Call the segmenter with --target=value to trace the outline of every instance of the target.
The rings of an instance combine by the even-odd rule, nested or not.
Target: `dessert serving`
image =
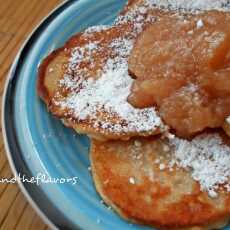
[[[90,156],[93,177],[97,191],[105,202],[123,217],[131,222],[148,225],[161,229],[212,229],[221,228],[227,224],[230,218],[230,64],[230,3],[225,0],[130,0],[111,26],[93,26],[75,35],[67,41],[65,45],[49,54],[42,62],[38,70],[37,92],[51,113],[61,119],[65,125],[74,129],[79,133],[89,135],[91,142]]]

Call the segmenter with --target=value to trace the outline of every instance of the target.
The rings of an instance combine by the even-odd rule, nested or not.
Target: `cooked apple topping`
[[[128,100],[133,106],[141,108],[153,106],[157,106],[164,122],[176,131],[177,135],[184,137],[189,137],[207,128],[216,128],[222,126],[225,120],[230,114],[230,13],[214,11],[208,11],[200,14],[183,16],[163,16],[155,23],[147,27],[138,38],[134,46],[129,59],[129,70],[131,74],[136,79],[133,84],[131,93]]]

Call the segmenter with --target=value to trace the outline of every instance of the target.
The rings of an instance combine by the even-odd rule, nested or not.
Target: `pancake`
[[[37,87],[38,94],[46,104],[50,112],[59,118],[68,126],[73,128],[79,133],[83,133],[100,140],[113,139],[121,139],[126,140],[134,136],[146,136],[158,134],[164,130],[164,126],[154,108],[144,109],[137,109],[131,106],[127,101],[127,97],[133,80],[128,73],[127,58],[134,42],[137,36],[143,29],[148,24],[164,13],[158,9],[150,8],[147,6],[140,7],[142,1],[130,1],[124,10],[112,26],[97,26],[89,28],[85,31],[77,34],[70,38],[63,47],[54,51],[43,60],[39,68]]]
[[[178,139],[168,140],[157,137],[153,138],[137,138],[126,142],[120,141],[110,141],[102,143],[92,139],[90,156],[93,176],[96,188],[103,200],[124,218],[132,222],[148,225],[161,229],[217,229],[221,228],[227,224],[230,217],[230,197],[228,185],[229,181],[224,181],[225,185],[216,186],[214,178],[221,178],[220,175],[223,175],[222,168],[229,164],[230,158],[230,148],[225,144],[223,144],[227,137],[222,134],[210,134],[206,136],[201,136],[194,140],[194,146],[197,146],[197,151],[203,145],[200,155],[195,156],[191,150],[190,142]],[[184,154],[184,161],[175,164],[173,151],[177,151],[179,159]],[[216,152],[211,156],[218,161],[215,165],[211,163],[208,154],[208,150]],[[186,169],[178,166],[188,164],[189,160],[194,172],[191,167]],[[211,183],[214,183],[215,191],[210,188]],[[202,154],[202,150],[206,155],[206,162]],[[216,154],[219,158],[223,157],[222,161],[217,160]],[[230,168],[227,166],[228,173],[230,172]],[[193,156],[193,161],[188,157]],[[186,144],[190,147],[186,149]],[[199,162],[203,161],[203,165]],[[209,144],[206,143],[207,139]]]

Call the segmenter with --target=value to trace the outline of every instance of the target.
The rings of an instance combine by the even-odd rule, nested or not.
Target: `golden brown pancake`
[[[167,167],[172,159],[172,147],[165,139],[157,138],[134,139],[126,142],[120,141],[109,141],[104,143],[92,140],[90,153],[93,176],[96,188],[103,200],[124,218],[133,222],[148,225],[162,229],[214,229],[221,228],[226,225],[230,217],[230,194],[219,188],[217,197],[213,198],[206,192],[200,190],[200,185],[192,178],[190,170],[185,170],[174,165],[173,167]]]
[[[39,95],[46,104],[50,112],[61,119],[68,126],[74,128],[77,132],[87,134],[92,137],[102,140],[111,139],[122,139],[126,140],[134,136],[146,136],[158,134],[162,131],[163,124],[153,108],[147,109],[136,109],[126,102],[127,95],[132,80],[128,73],[126,61],[133,43],[136,37],[146,25],[163,13],[158,9],[151,9],[146,8],[140,12],[136,9],[140,1],[130,1],[121,15],[117,19],[114,25],[109,27],[93,27],[88,29],[84,32],[77,34],[67,41],[63,47],[54,51],[43,60],[39,68],[37,90]],[[118,78],[124,75],[120,83]]]

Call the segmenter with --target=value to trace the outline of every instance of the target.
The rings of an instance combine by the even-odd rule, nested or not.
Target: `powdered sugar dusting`
[[[105,25],[95,25],[97,26],[92,26],[88,28],[84,31],[84,34],[87,35],[88,33],[88,35],[95,32],[100,32],[109,28],[111,26]]]
[[[90,78],[82,82],[82,88],[78,94],[74,90],[65,100],[61,102],[61,106],[69,108],[73,112],[73,116],[81,120],[90,118],[95,120],[95,124],[96,126],[100,125],[107,130],[116,131],[135,131],[139,132],[144,131],[150,131],[162,125],[161,120],[156,113],[154,109],[136,109],[129,104],[127,100],[133,80],[128,74],[127,64],[125,59],[109,59],[100,78],[97,81]],[[98,111],[106,111],[108,116],[104,121],[104,118],[100,119],[98,116]],[[113,116],[117,116],[124,122],[120,123],[112,123],[111,120]],[[124,55],[124,49],[120,49],[119,53]],[[113,45],[117,46],[119,41],[115,40]],[[70,80],[65,81],[68,86]],[[125,43],[127,46],[127,41]]]
[[[92,53],[97,51],[97,42],[94,42],[87,44],[82,47],[76,47],[72,49],[72,53],[70,58],[69,61],[69,70],[74,70],[82,61],[84,58],[84,61],[91,61],[91,59]]]
[[[143,1],[143,3],[134,5],[127,13],[123,15],[119,15],[116,19],[114,23],[116,25],[124,23],[130,23],[128,22],[134,23],[134,30],[133,28],[134,33],[139,33],[142,31],[143,27],[143,22],[147,23],[148,22],[153,22],[155,21],[155,17],[153,15],[149,14],[149,12],[153,7],[150,3],[150,2]]]
[[[162,121],[156,112],[154,108],[148,109],[137,109],[133,107],[127,102],[127,98],[130,93],[133,80],[128,73],[128,66],[127,59],[132,49],[136,35],[141,32],[146,19],[143,15],[139,15],[134,22],[132,32],[128,32],[119,37],[113,39],[113,40],[105,46],[112,50],[112,59],[108,56],[102,69],[98,74],[98,76],[91,77],[87,76],[88,72],[88,68],[82,68],[82,63],[85,62],[90,63],[90,65],[94,65],[93,55],[101,49],[100,41],[96,42],[95,41],[72,49],[71,55],[69,62],[68,72],[60,82],[60,86],[70,90],[70,94],[62,100],[56,101],[55,104],[68,109],[73,117],[78,120],[92,120],[94,127],[100,127],[108,131],[115,132],[150,132],[163,127]],[[94,27],[83,33],[83,36],[90,37],[95,32],[105,31],[109,27]],[[143,14],[145,9],[141,9]],[[101,112],[103,112],[103,116],[100,116]],[[74,71],[74,77],[71,75]]]
[[[227,0],[145,0],[145,5],[147,5],[149,7],[162,7],[175,10],[180,10],[182,9],[191,11],[202,10],[211,10],[213,9],[225,11],[230,9],[230,2]]]
[[[229,125],[230,125],[230,115],[226,120]]]
[[[135,20],[136,28],[140,27],[139,26],[139,22],[141,22],[143,17],[147,14],[147,18],[144,20],[148,20],[150,21],[154,20],[154,17],[148,16],[148,12],[152,10],[157,8],[160,9],[167,11],[168,10],[173,10],[176,12],[185,12],[200,13],[200,11],[210,10],[229,11],[230,9],[230,2],[227,0],[143,0],[136,4],[132,5],[131,4],[131,8],[125,15],[121,15],[115,20],[115,24],[124,23],[129,22]]]
[[[171,139],[170,142],[175,151],[175,159],[172,160],[177,166],[191,170],[191,175],[193,179],[199,182],[202,190],[208,192],[211,197],[217,196],[217,190],[221,184],[229,193],[230,191],[230,147],[223,143],[222,139],[219,134],[203,134],[196,137],[191,141],[189,141],[177,138]]]

